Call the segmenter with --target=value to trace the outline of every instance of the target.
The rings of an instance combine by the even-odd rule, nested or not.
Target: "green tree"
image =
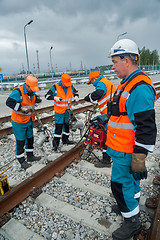
[[[140,56],[140,65],[159,65],[160,61],[159,63],[159,58],[158,51],[156,50],[150,51],[150,50],[145,48],[144,46],[141,50],[139,48]]]

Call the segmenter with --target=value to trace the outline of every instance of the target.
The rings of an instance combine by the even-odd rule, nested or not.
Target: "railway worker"
[[[88,94],[84,99],[85,101],[92,102],[96,101],[98,102],[98,106],[101,114],[107,114],[107,102],[110,100],[111,94],[113,95],[113,94],[116,90],[116,88],[113,83],[106,78],[102,75],[101,75],[100,71],[94,71],[90,73],[89,74],[89,79],[87,83],[88,84],[93,84],[93,86],[97,89],[91,93]],[[110,156],[106,153],[106,145],[104,145],[103,152],[103,156],[101,160],[96,162],[94,165],[97,167],[101,168],[106,167],[111,167],[111,160]],[[112,90],[111,89],[112,86]],[[110,92],[112,91],[112,93]]]
[[[109,57],[112,58],[113,65],[112,68],[120,79],[122,79],[113,98],[113,101],[111,113],[107,126],[107,139],[106,144],[108,147],[107,152],[113,160],[111,179],[111,188],[119,209],[124,219],[122,226],[112,233],[113,239],[122,240],[129,239],[136,233],[140,231],[141,227],[141,223],[139,219],[140,179],[147,179],[147,171],[145,163],[148,152],[153,152],[156,139],[157,130],[156,126],[155,117],[154,103],[156,99],[156,92],[149,77],[144,72],[137,68],[137,63],[139,54],[137,46],[135,42],[129,39],[121,39],[114,44],[110,51]]]
[[[55,114],[54,116],[55,122],[55,126],[53,143],[53,147],[52,151],[55,152],[57,151],[61,138],[62,138],[62,143],[68,145],[73,144],[73,142],[69,140],[69,114],[68,110],[71,106],[72,101],[77,101],[79,96],[78,92],[74,87],[71,82],[71,78],[70,75],[66,74],[62,74],[61,79],[58,83],[54,84],[46,94],[45,97],[48,100],[54,100],[54,110]]]
[[[16,140],[16,156],[23,169],[26,169],[32,165],[27,162],[39,161],[41,157],[34,156],[33,153],[33,145],[34,141],[33,132],[33,122],[36,116],[32,113],[31,108],[36,103],[40,103],[41,101],[40,97],[35,94],[36,91],[39,91],[37,78],[36,78],[32,76],[27,76],[25,83],[22,86],[16,87],[6,100],[6,105],[12,109],[11,121],[14,135]],[[26,162],[24,152],[24,148],[25,146],[25,151],[27,155],[27,160]]]

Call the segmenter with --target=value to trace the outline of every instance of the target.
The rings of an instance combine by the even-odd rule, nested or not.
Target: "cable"
[[[95,158],[99,161],[100,161],[100,158],[97,157],[93,151],[95,149],[92,148],[91,150],[89,149],[84,148],[84,152],[85,151],[89,152],[89,155],[86,155],[88,156],[82,159],[83,153],[81,156],[81,152],[82,150],[79,151],[79,156],[81,160],[87,160],[85,159],[89,158],[90,155],[93,154]]]

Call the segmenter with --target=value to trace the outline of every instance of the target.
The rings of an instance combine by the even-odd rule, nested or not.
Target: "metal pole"
[[[117,41],[118,41],[120,36],[122,36],[128,33],[126,32],[123,33],[119,35],[118,34]]]
[[[39,61],[38,50],[36,50],[37,56],[37,69],[38,71],[36,72],[40,73]]]
[[[53,48],[53,46],[51,46],[50,49],[49,54],[50,52],[50,63],[51,67],[52,79],[53,81],[53,69],[52,60],[51,51]]]
[[[27,25],[29,25],[34,21],[32,20],[28,22],[24,27],[24,32],[25,46],[26,51],[27,65],[27,73],[30,73],[29,62],[28,53],[27,44],[26,33],[26,29]]]

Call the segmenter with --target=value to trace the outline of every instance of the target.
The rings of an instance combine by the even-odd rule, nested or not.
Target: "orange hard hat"
[[[71,79],[70,75],[66,74],[62,74],[61,78],[61,82],[67,87],[72,86]]]
[[[27,76],[26,80],[26,84],[30,87],[33,92],[38,91],[39,91],[38,84],[38,79],[32,76]]]
[[[101,75],[100,71],[94,71],[90,73],[89,74],[89,79],[87,83],[87,84],[91,84],[92,77],[93,78],[98,77]]]

